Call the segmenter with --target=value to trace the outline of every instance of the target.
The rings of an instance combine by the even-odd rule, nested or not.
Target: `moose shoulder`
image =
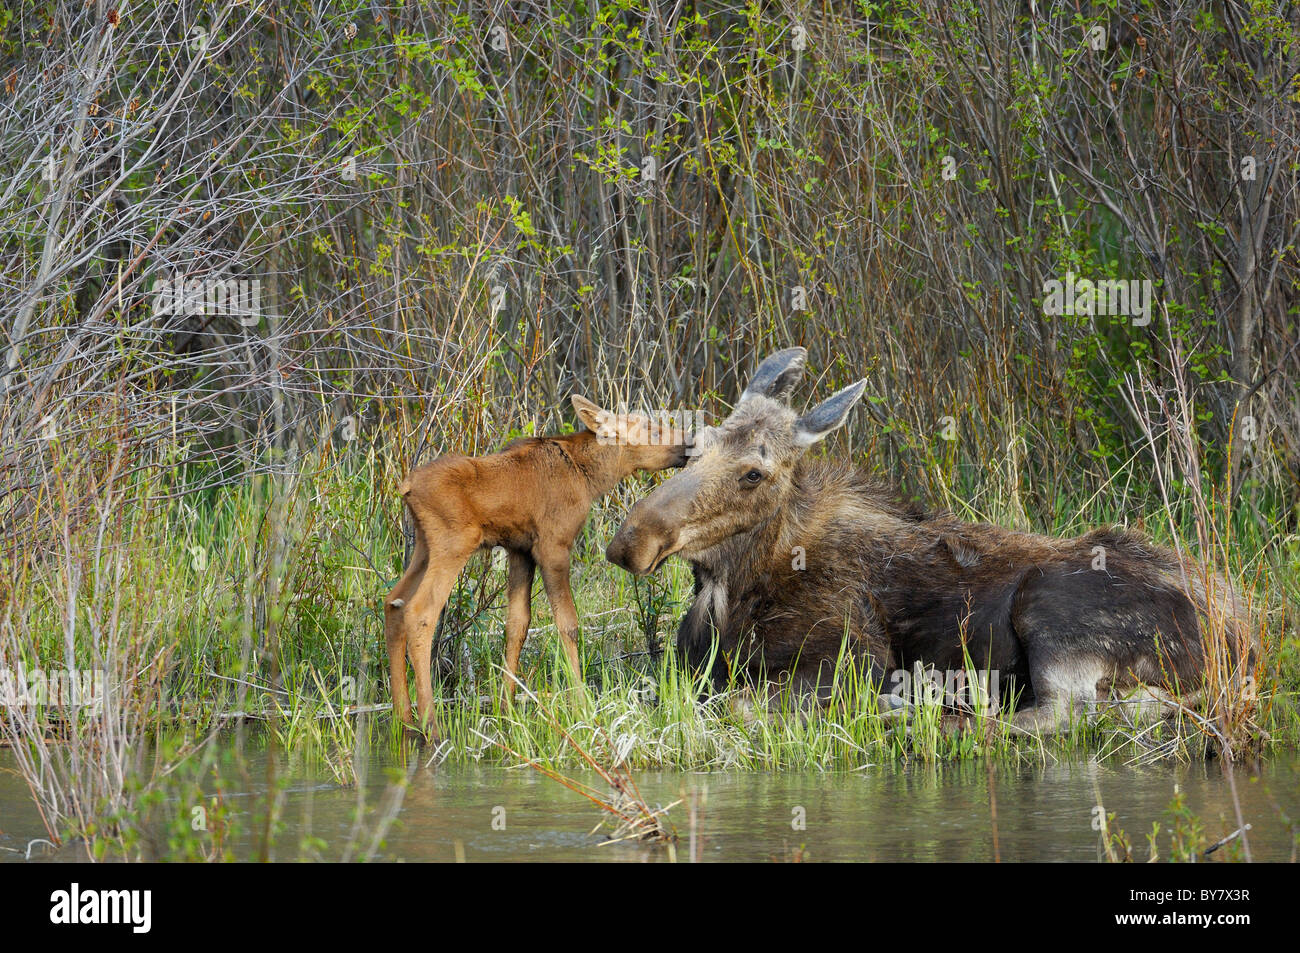
[[[608,559],[635,573],[651,571],[674,553],[690,560],[695,572],[695,597],[678,630],[678,647],[695,667],[713,662],[715,681],[737,667],[749,678],[790,678],[799,692],[825,692],[838,659],[846,655],[879,683],[892,670],[914,665],[961,670],[967,660],[1013,681],[1022,691],[1018,727],[1053,728],[1108,690],[1141,683],[1176,691],[1198,686],[1206,666],[1205,617],[1226,618],[1234,642],[1246,637],[1234,592],[1220,577],[1124,530],[1104,529],[1073,539],[1058,539],[922,513],[844,464],[806,457],[805,450],[842,424],[865,387],[865,381],[844,389],[800,417],[788,407],[788,396],[801,375],[805,352],[791,348],[765,360],[727,421],[698,435],[694,456],[683,470],[635,505],[607,549]]]

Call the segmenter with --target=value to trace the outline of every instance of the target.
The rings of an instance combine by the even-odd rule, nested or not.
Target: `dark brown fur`
[[[805,457],[803,448],[837,427],[862,391],[859,383],[799,419],[781,400],[791,385],[788,379],[769,391],[750,389],[727,421],[702,433],[688,466],[635,506],[607,550],[610,559],[634,572],[649,571],[674,552],[688,557],[695,571],[695,598],[678,630],[678,647],[696,667],[714,657],[717,681],[734,670],[751,679],[792,677],[798,690],[823,693],[842,649],[879,683],[890,670],[909,669],[916,662],[943,670],[965,669],[964,648],[977,670],[992,669],[1024,691],[1017,725],[1051,728],[1099,692],[1140,682],[1175,689],[1199,685],[1204,668],[1201,619],[1210,610],[1236,619],[1235,595],[1221,578],[1128,531],[1105,528],[1074,539],[1058,539],[918,512],[846,465]]]
[[[399,487],[415,528],[415,545],[408,569],[385,601],[385,628],[394,711],[401,722],[410,722],[406,657],[414,666],[420,719],[436,735],[430,667],[433,640],[438,620],[459,571],[476,551],[501,545],[508,553],[505,700],[513,698],[518,661],[531,619],[531,593],[535,570],[539,567],[566,654],[575,676],[580,675],[577,648],[578,621],[569,582],[570,551],[594,501],[634,471],[680,466],[685,460],[684,438],[680,430],[650,434],[649,422],[640,416],[608,413],[577,395],[572,400],[588,429],[571,435],[517,439],[500,452],[480,458],[449,454],[412,471]]]

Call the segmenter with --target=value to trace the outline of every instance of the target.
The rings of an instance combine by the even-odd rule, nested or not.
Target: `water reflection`
[[[1219,763],[1131,768],[1082,761],[1013,767],[976,764],[873,767],[853,774],[638,772],[637,781],[651,805],[686,799],[669,814],[681,837],[675,856],[710,861],[788,860],[800,852],[811,861],[989,861],[997,855],[1002,861],[1095,861],[1099,838],[1091,825],[1098,800],[1133,841],[1137,859],[1146,859],[1145,837],[1155,820],[1163,822],[1177,785],[1213,840],[1238,827]],[[400,812],[377,855],[408,861],[659,861],[671,859],[667,850],[628,843],[605,845],[590,833],[602,815],[588,800],[529,769],[446,765],[415,769]],[[1292,756],[1263,765],[1257,777],[1239,770],[1237,782],[1255,859],[1291,860],[1294,840],[1279,812],[1300,813],[1299,761]],[[357,795],[313,776],[297,778],[285,794],[285,831],[276,856],[295,860],[296,846],[305,834],[327,842],[322,857],[337,857],[355,831]],[[21,859],[29,840],[43,835],[38,816],[5,751],[0,753],[0,860]],[[383,799],[392,756],[375,755],[364,791],[372,808]],[[37,852],[41,859],[81,859],[77,851]]]

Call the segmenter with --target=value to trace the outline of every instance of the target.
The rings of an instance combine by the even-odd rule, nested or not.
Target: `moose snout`
[[[623,523],[607,547],[606,556],[609,561],[635,575],[641,575],[653,571],[668,557],[682,548],[690,502],[699,480],[688,468],[661,485],[647,497],[634,504]]]
[[[606,551],[606,558],[612,563],[635,575],[641,575],[651,571],[662,561],[670,548],[670,537],[655,525],[656,521],[647,517],[639,502],[633,509],[608,545]]]
[[[628,558],[630,554],[627,540],[621,528],[611,540],[606,549],[605,555],[609,562],[631,572],[636,572],[628,563]]]
[[[636,532],[624,524],[615,535],[606,548],[606,557],[608,561],[635,575],[640,575],[646,572],[651,564],[649,560],[637,558],[638,548],[635,540]]]

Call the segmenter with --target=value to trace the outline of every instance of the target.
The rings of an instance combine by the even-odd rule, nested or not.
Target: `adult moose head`
[[[607,559],[637,575],[654,570],[673,554],[707,565],[728,554],[711,551],[771,520],[791,494],[796,464],[806,449],[840,426],[865,389],[865,379],[844,389],[800,417],[785,402],[802,377],[806,358],[805,348],[791,348],[774,353],[761,363],[732,413],[721,426],[704,429],[697,437],[689,466],[635,505],[607,549]]]
[[[696,595],[678,630],[677,646],[691,665],[712,668],[715,683],[734,673],[750,679],[789,679],[797,692],[826,696],[838,659],[846,658],[877,683],[918,663],[942,671],[997,671],[1000,683],[1023,690],[1018,727],[1055,728],[1111,689],[1146,684],[1177,690],[1200,682],[1206,659],[1202,619],[1211,614],[1226,620],[1230,636],[1225,661],[1235,664],[1246,641],[1235,592],[1215,574],[1123,530],[1106,529],[1064,540],[960,521],[947,514],[927,515],[850,466],[807,455],[806,450],[841,425],[865,389],[865,380],[846,387],[800,415],[787,402],[802,374],[806,352],[794,347],[763,360],[728,419],[699,433],[688,465],[634,506],[607,549],[608,559],[635,574],[653,571],[674,553],[692,563]]]

